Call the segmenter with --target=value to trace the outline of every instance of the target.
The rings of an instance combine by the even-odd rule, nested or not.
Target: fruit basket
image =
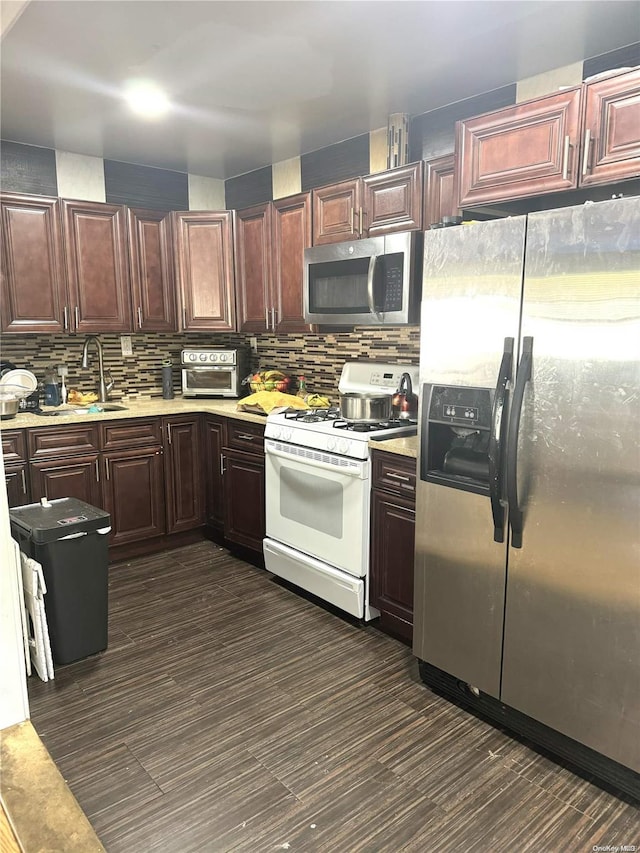
[[[283,393],[287,393],[291,384],[291,379],[285,374],[277,370],[269,370],[256,373],[249,376],[244,380],[247,385],[248,383],[253,394],[262,391],[275,391]]]

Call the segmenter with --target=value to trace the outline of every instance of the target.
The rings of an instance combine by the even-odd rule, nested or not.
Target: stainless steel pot
[[[12,418],[16,416],[19,410],[20,399],[12,395],[0,393],[0,419],[4,420]]]
[[[373,394],[345,393],[340,395],[340,414],[343,419],[350,422],[369,423],[383,422],[389,420],[392,413],[392,396],[388,394]]]

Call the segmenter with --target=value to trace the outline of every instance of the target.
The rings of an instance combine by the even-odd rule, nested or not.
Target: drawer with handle
[[[264,428],[261,424],[257,424],[247,421],[228,419],[226,425],[226,439],[225,443],[226,447],[243,451],[262,455],[264,452]]]
[[[372,452],[372,484],[374,489],[381,489],[408,498],[415,498],[416,484],[416,459],[395,454],[376,450]]]

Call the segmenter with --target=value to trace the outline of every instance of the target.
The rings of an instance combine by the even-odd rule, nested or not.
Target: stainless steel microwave
[[[328,325],[390,325],[415,324],[419,323],[423,237],[422,232],[412,231],[319,246],[306,249],[304,255],[304,322]]]
[[[247,386],[242,384],[248,373],[249,365],[248,352],[243,349],[222,350],[218,349],[199,348],[182,350],[181,357],[182,391],[184,397],[226,397],[237,398],[245,395]]]

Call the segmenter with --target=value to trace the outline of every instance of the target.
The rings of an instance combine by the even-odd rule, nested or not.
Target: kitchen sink
[[[96,403],[91,405],[96,408],[91,412],[91,406],[75,407],[62,410],[32,410],[30,413],[42,416],[52,417],[55,416],[62,416],[76,414],[99,414],[103,412],[114,411],[125,411],[128,407],[117,404],[105,403]]]

